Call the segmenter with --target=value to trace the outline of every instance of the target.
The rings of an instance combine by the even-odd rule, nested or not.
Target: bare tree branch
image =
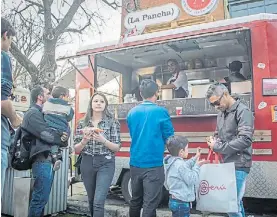
[[[55,20],[57,23],[58,25],[60,23],[60,19],[59,19],[52,13],[51,15]]]
[[[73,40],[73,36],[77,34],[82,38],[81,34],[87,29],[93,30],[96,26],[98,32],[101,33],[102,23],[106,23],[98,13],[96,8],[95,11],[81,5],[86,0],[71,0],[69,4],[66,0],[61,0],[57,1],[51,0],[25,0],[25,4],[19,3],[15,8],[10,8],[11,13],[7,15],[15,27],[18,31],[11,49],[12,54],[17,61],[14,68],[14,78],[19,79],[23,85],[30,83],[35,84],[48,83],[53,81],[60,76],[56,69],[57,69],[56,57],[56,48],[61,45],[68,43]],[[50,10],[55,7],[56,7],[54,11]],[[1,8],[1,12],[5,10]],[[35,63],[31,61],[35,59]],[[24,81],[24,79],[28,79],[28,81]]]
[[[85,29],[91,25],[91,21],[90,18],[86,25],[85,24],[82,28],[78,29],[72,28],[68,28],[63,31],[64,33],[67,32],[77,33],[82,34],[82,33]]]
[[[117,10],[121,7],[122,7],[117,0],[114,0],[114,2],[109,2],[106,0],[102,0],[103,2],[115,10]]]
[[[24,1],[30,3],[30,5],[34,5],[38,7],[39,8],[43,9],[43,5],[42,5],[37,2],[35,2],[30,0],[26,0]]]
[[[28,8],[32,6],[33,5],[27,5],[26,7],[18,11],[18,13],[21,13],[28,9]]]
[[[21,52],[14,43],[12,43],[11,48],[11,52],[16,59],[20,64],[26,68],[27,68],[31,69],[29,70],[28,71],[32,77],[36,77],[37,74],[39,74],[39,72],[37,68],[26,56],[21,53]]]
[[[56,35],[58,35],[62,34],[62,33],[69,25],[72,21],[73,18],[79,7],[85,0],[74,0],[73,4],[71,6],[66,14],[63,19],[56,28],[55,31]]]

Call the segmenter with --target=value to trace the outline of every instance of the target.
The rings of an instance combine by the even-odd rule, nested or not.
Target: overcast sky
[[[99,13],[105,19],[105,23],[106,25],[101,26],[101,34],[96,33],[98,32],[93,32],[89,31],[83,34],[82,37],[83,41],[79,40],[79,36],[76,36],[74,43],[67,45],[61,47],[57,49],[57,58],[58,56],[69,55],[74,55],[79,48],[85,46],[97,43],[100,43],[108,41],[113,41],[119,39],[120,35],[121,21],[121,8],[117,11],[112,8],[104,3],[100,0],[94,1],[90,0],[86,0],[84,4],[88,7],[97,8],[97,9]]]
[[[120,38],[121,22],[121,8],[117,11],[105,4],[100,0],[96,1],[86,0],[85,5],[90,6],[99,10],[99,14],[101,14],[105,20],[106,25],[102,25],[101,34],[97,34],[97,32],[87,32],[82,35],[82,42],[77,35],[74,43],[62,46],[58,48],[56,52],[57,56],[68,56],[76,54],[77,50],[81,47],[87,46],[93,44],[102,43],[104,42],[117,40]],[[112,93],[113,92],[117,92],[119,87],[117,82],[114,78],[113,80],[102,86],[99,90],[106,92]],[[74,94],[72,91],[72,95]]]
[[[88,45],[119,39],[120,35],[121,21],[121,8],[117,11],[112,8],[106,4],[101,1],[103,0],[86,0],[82,5],[83,7],[88,9],[93,12],[96,11],[100,14],[105,21],[105,25],[100,26],[101,35],[95,26],[93,26],[82,34],[82,41],[78,35],[74,35],[72,43],[58,47],[56,51],[57,57],[61,56],[70,55],[74,55],[79,48]],[[25,0],[1,0],[2,10],[3,13],[3,5],[5,4],[5,8],[4,13],[10,13],[10,8],[15,8],[22,3],[21,6],[22,8],[26,7],[24,6]],[[64,15],[70,7],[65,4],[61,7],[63,0],[55,0],[51,8],[53,13],[57,16],[57,10],[54,8],[62,8],[64,11]],[[85,21],[80,17],[75,16],[75,22],[83,26]],[[37,54],[33,60],[35,62],[39,61],[41,56],[42,55]],[[73,0],[68,0],[69,3],[72,4]],[[114,0],[107,0],[112,1]],[[37,0],[35,1],[41,1]]]

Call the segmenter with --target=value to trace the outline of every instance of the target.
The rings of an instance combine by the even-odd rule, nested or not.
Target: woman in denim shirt
[[[83,181],[87,192],[91,216],[96,217],[104,217],[104,205],[115,171],[115,152],[119,151],[121,146],[120,133],[120,125],[118,121],[114,119],[107,109],[108,105],[108,102],[104,94],[96,93],[90,99],[87,112],[84,119],[78,124],[74,140],[75,148],[75,152],[81,153],[82,158],[80,168]]]

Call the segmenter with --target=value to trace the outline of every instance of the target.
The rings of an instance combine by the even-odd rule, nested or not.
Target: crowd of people
[[[129,213],[130,217],[140,217],[142,208],[142,217],[155,217],[164,185],[168,190],[170,195],[169,206],[173,217],[185,217],[190,215],[191,204],[195,199],[195,186],[199,180],[200,167],[209,162],[201,157],[201,149],[198,149],[195,156],[188,160],[189,142],[186,137],[174,135],[174,130],[169,113],[166,109],[156,104],[160,87],[151,79],[146,79],[141,82],[139,89],[143,102],[129,111],[127,118],[127,122],[131,138],[130,157],[130,165],[132,196],[130,203]],[[1,175],[1,190],[2,194],[8,162],[7,158],[11,135],[11,129],[16,128],[21,125],[23,141],[29,141],[32,174],[35,180],[29,210],[29,217],[36,217],[43,216],[45,206],[48,201],[55,172],[59,169],[62,161],[61,148],[67,147],[71,130],[68,123],[72,120],[74,113],[68,101],[69,93],[68,89],[61,87],[55,87],[51,93],[47,88],[40,86],[34,87],[31,91],[32,106],[25,114],[23,119],[17,115],[9,99],[12,87],[12,73],[11,62],[8,53],[15,31],[8,21],[1,17]],[[121,149],[120,124],[108,110],[108,101],[104,94],[96,92],[90,99],[85,117],[78,124],[74,138],[74,148],[76,153],[80,153],[80,169],[85,188],[87,192],[91,216],[98,217],[104,217],[104,205],[115,171],[115,153]],[[224,163],[234,162],[236,170],[237,193],[239,210],[237,213],[227,213],[231,217],[245,217],[242,200],[245,189],[246,179],[251,167],[252,159],[252,143],[254,128],[253,114],[243,103],[231,97],[227,88],[221,84],[212,84],[208,90],[206,96],[211,105],[218,109],[217,125],[214,135],[207,140],[207,144],[211,150],[222,155]],[[186,76],[178,74],[176,79],[168,82],[168,87],[182,90],[176,93],[185,97],[188,93],[186,85],[180,85],[176,80]],[[176,64],[173,59],[168,62],[172,67],[172,71],[179,71],[178,67],[174,68]],[[164,158],[164,152],[167,147],[170,154]]]

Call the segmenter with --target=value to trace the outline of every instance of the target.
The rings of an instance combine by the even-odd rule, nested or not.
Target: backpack
[[[11,165],[13,169],[21,171],[23,170],[27,170],[31,169],[32,165],[31,158],[30,160],[30,155],[31,141],[24,140],[21,126],[16,130],[16,131],[13,143],[11,145],[10,149]]]

